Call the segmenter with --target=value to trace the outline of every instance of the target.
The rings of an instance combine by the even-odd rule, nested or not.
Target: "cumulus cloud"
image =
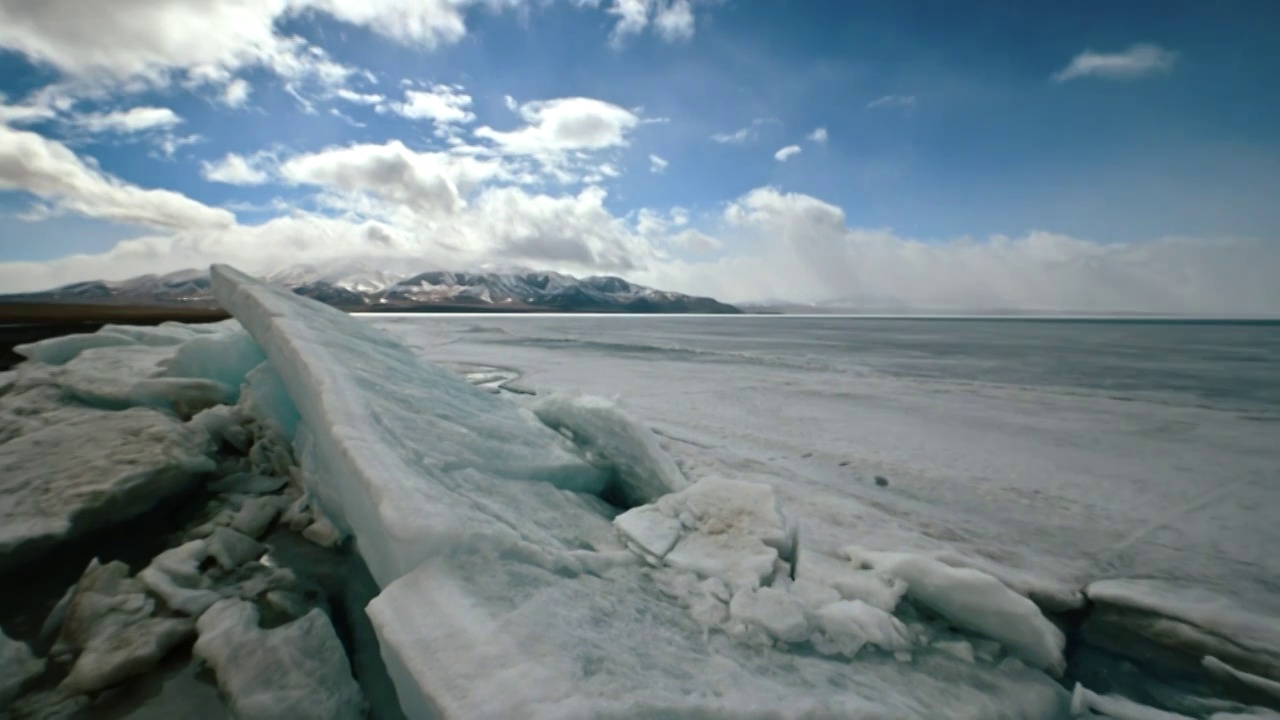
[[[670,162],[655,154],[650,154],[649,157],[651,173],[659,174],[664,173]]]
[[[896,108],[910,111],[916,108],[917,102],[916,96],[912,95],[902,95],[890,94],[874,99],[865,106],[869,109],[885,108],[883,109]]]
[[[164,229],[191,227],[222,227],[235,223],[231,213],[204,205],[181,194],[167,190],[141,188],[104,173],[80,158],[63,144],[31,132],[0,126],[0,190],[15,190],[27,192],[50,203],[54,209],[115,222]]]
[[[1061,83],[1076,79],[1090,77],[1118,80],[1134,80],[1170,70],[1178,59],[1176,54],[1157,45],[1141,43],[1133,45],[1125,51],[1113,53],[1102,53],[1087,49],[1074,57],[1067,66],[1052,76],[1055,82]]]
[[[339,196],[331,199],[345,209],[366,213],[371,212],[392,216],[398,208],[420,215],[438,217],[454,213],[466,205],[467,196],[485,181],[507,177],[502,162],[443,152],[419,152],[411,150],[398,140],[381,145],[364,144],[332,148],[291,158],[280,166],[280,177],[291,183],[316,186]],[[386,204],[375,206],[371,201]]]
[[[98,113],[85,113],[73,118],[73,123],[86,131],[98,133],[104,132],[133,133],[149,130],[171,128],[183,122],[182,118],[169,108],[159,107],[135,107],[130,109]]]
[[[389,109],[406,118],[418,120],[427,119],[441,125],[457,123],[464,124],[472,122],[477,118],[468,108],[473,104],[471,96],[463,93],[461,86],[435,85],[429,91],[406,90],[404,102],[389,104]]]
[[[802,152],[802,148],[798,145],[793,144],[782,148],[774,154],[775,159],[781,162],[786,162],[789,158]]]
[[[807,136],[807,139],[818,144],[825,144],[829,137],[827,129],[824,127],[818,127]]]
[[[247,157],[233,153],[228,153],[220,160],[213,162],[205,161],[201,163],[201,174],[207,181],[246,186],[266,183],[272,177],[261,166],[272,157],[264,152]]]
[[[529,155],[543,155],[575,150],[596,150],[628,145],[627,135],[639,124],[639,117],[627,109],[596,99],[581,97],[573,97],[525,103],[519,107],[519,112],[527,125],[514,131],[499,131],[486,126],[477,129],[474,135],[491,141],[507,152]]]

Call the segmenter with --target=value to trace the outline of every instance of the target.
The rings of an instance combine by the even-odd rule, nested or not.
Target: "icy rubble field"
[[[121,564],[92,565],[65,599],[59,652],[76,659],[65,687],[91,693],[115,684],[190,635],[235,713],[243,717],[360,717],[368,707],[326,614],[300,606],[258,539],[278,520],[322,547],[350,538],[382,591],[366,607],[401,708],[409,718],[1068,718],[1266,718],[1280,703],[1280,641],[1274,636],[1273,559],[1251,543],[1272,539],[1274,458],[1261,430],[1220,411],[1136,402],[1100,406],[1098,397],[884,377],[805,351],[698,345],[696,328],[684,340],[590,326],[493,319],[360,320],[217,266],[214,292],[238,320],[215,325],[115,328],[26,346],[31,362],[0,378],[0,467],[20,469],[0,477],[6,533],[0,565],[137,513],[207,473],[213,445],[239,445],[265,474],[231,473],[208,486],[228,498],[225,509],[132,578]],[[1,702],[21,692],[45,667],[25,646],[0,635]],[[81,447],[45,470],[51,437],[61,447]],[[1218,476],[1230,452],[1230,480],[1207,487],[1198,472]],[[87,422],[103,436],[78,444],[76,429]],[[259,427],[270,442],[246,437],[245,427]],[[294,618],[264,625],[263,612]]]

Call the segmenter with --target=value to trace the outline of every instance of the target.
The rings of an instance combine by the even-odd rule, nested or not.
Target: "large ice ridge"
[[[890,571],[867,571],[846,557],[797,563],[796,534],[769,487],[726,478],[688,482],[650,433],[611,404],[587,399],[540,399],[532,413],[506,398],[482,391],[420,358],[366,322],[262,283],[227,266],[213,267],[215,295],[262,347],[269,364],[249,373],[242,392],[294,442],[304,484],[317,510],[342,533],[348,533],[383,591],[368,608],[403,709],[410,718],[608,717],[911,718],[1065,718],[1069,696],[1048,675],[1013,656],[1034,657],[1037,665],[1058,669],[1056,638],[1031,653],[1001,647],[1004,639],[967,613],[948,606],[939,621]],[[928,599],[930,584],[950,579],[944,570],[916,573],[916,593]],[[601,497],[628,505],[650,501],[623,514]]]

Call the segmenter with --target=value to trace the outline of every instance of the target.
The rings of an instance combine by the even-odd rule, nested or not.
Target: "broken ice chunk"
[[[765,587],[744,589],[735,594],[729,605],[731,628],[739,627],[744,639],[763,641],[768,645],[774,640],[789,643],[800,642],[809,639],[810,625],[805,614],[805,607],[801,600],[778,588]]]
[[[1077,683],[1071,699],[1071,710],[1073,717],[1087,717],[1086,713],[1094,711],[1114,720],[1195,720],[1185,715],[1168,712],[1140,704],[1118,695],[1100,695],[1086,689],[1081,684]]]
[[[188,618],[156,618],[152,617],[113,631],[95,638],[81,653],[61,687],[71,692],[90,693],[106,688],[151,669],[174,647],[193,633],[195,624]]]
[[[858,600],[841,600],[820,608],[815,615],[820,633],[814,641],[821,651],[854,657],[865,644],[870,644],[888,652],[910,651],[912,645],[910,633],[903,623],[888,613]]]
[[[846,551],[851,558],[859,557],[876,569],[886,571],[906,580],[908,596],[938,612],[958,627],[982,634],[999,641],[1028,663],[1060,677],[1065,668],[1065,637],[1029,599],[1012,591],[990,575],[972,569],[951,567],[931,558],[911,554],[870,552],[849,547]]]
[[[1230,684],[1234,684],[1250,691],[1261,700],[1273,705],[1280,705],[1280,683],[1273,680],[1239,670],[1212,656],[1205,656],[1202,661],[1202,665],[1210,675]]]
[[[193,617],[198,617],[221,598],[220,594],[210,589],[208,581],[201,574],[200,565],[209,554],[206,540],[191,540],[178,547],[167,550],[158,555],[137,577],[170,608]]]
[[[230,528],[218,527],[213,532],[206,540],[208,556],[213,558],[223,570],[230,571],[246,563],[260,558],[268,548],[250,537]]]
[[[691,571],[705,577],[720,577],[736,588],[756,587],[774,575],[779,548],[787,542],[787,527],[771,488],[767,485],[731,480],[710,478],[702,480],[686,489],[663,497],[653,504],[633,509],[615,518],[615,528],[649,560],[658,559],[667,565]]]
[[[11,639],[0,630],[0,712],[3,712],[10,702],[17,697],[30,682],[44,672],[45,662],[35,657],[25,643]]]
[[[227,599],[215,604],[196,621],[199,637],[193,649],[194,654],[212,667],[235,716],[241,720],[273,720],[286,717],[301,720],[356,720],[365,716],[366,708],[363,696],[352,676],[349,662],[330,622],[321,610],[315,609],[298,619],[271,629],[258,628],[258,612],[254,604],[237,599]]]
[[[952,641],[938,641],[933,643],[931,647],[967,663],[974,663],[976,658],[973,646],[968,642],[961,640],[956,640]]]
[[[230,527],[235,530],[255,539],[261,537],[270,526],[279,513],[279,507],[274,501],[268,498],[257,497],[247,500],[241,505],[240,509],[231,521]]]
[[[656,558],[662,558],[670,551],[680,537],[683,527],[679,520],[665,515],[654,506],[646,505],[631,510],[618,516],[614,521],[615,526],[626,539],[634,543],[646,553]]]
[[[685,489],[690,485],[671,457],[659,446],[657,438],[651,430],[632,419],[613,402],[601,397],[553,395],[540,401],[534,408],[537,417],[553,429],[569,429],[573,440],[608,460],[616,471],[615,490],[628,505],[651,502],[667,494]]]

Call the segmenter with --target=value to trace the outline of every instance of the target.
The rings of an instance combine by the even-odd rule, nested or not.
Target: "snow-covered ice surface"
[[[515,385],[541,394],[582,393],[618,399],[624,412],[653,431],[689,482],[727,478],[772,486],[786,515],[803,528],[798,578],[789,593],[829,602],[838,578],[846,596],[861,588],[867,604],[893,608],[903,592],[843,559],[843,548],[906,553],[980,571],[1053,614],[1085,606],[1084,585],[1102,579],[1158,579],[1187,590],[1183,603],[1164,603],[1149,614],[1234,637],[1280,616],[1280,559],[1270,550],[1280,538],[1275,429],[1280,418],[1280,329],[1273,325],[850,320],[841,318],[481,318],[473,317],[369,318],[431,361],[519,371]],[[662,513],[635,510],[619,519],[624,536],[653,562],[688,531]],[[941,638],[939,649],[967,656],[956,640],[990,652],[991,629],[970,628],[962,638]],[[1193,610],[1196,595],[1227,599],[1216,619]],[[1044,624],[1034,622],[1037,652],[1061,642]],[[1254,642],[1270,644],[1267,634],[1253,633]],[[537,398],[510,398],[536,408]]]
[[[1084,584],[1103,578],[1164,578],[1216,591],[1260,615],[1280,617],[1280,557],[1270,550],[1280,538],[1274,515],[1280,504],[1275,433],[1280,414],[1280,325],[1243,325],[897,320],[749,316],[733,318],[472,318],[368,318],[432,361],[501,363],[522,372],[520,384],[541,391],[566,391],[620,398],[626,412],[656,430],[690,481],[716,475],[772,484],[788,513],[802,521],[806,547],[833,553],[851,543],[873,550],[919,550],[939,557],[949,564],[999,572],[1020,589],[1077,598]]]

